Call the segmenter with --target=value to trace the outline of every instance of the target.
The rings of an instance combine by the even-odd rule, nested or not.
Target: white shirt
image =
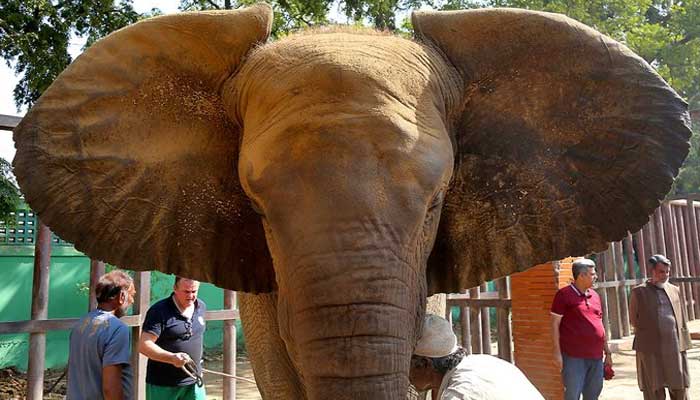
[[[441,400],[509,400],[513,399],[524,400],[544,400],[541,394],[515,365],[490,355],[468,355],[453,369],[449,371],[443,378],[437,397]]]

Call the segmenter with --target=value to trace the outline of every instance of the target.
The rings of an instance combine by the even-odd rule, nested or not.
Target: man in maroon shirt
[[[591,289],[597,277],[594,261],[583,258],[575,261],[572,266],[574,282],[568,286],[560,289],[556,294],[551,308],[554,349],[554,359],[561,369],[565,391],[564,400],[579,400],[582,394],[584,400],[597,400],[603,387],[604,364],[613,365],[603,325],[601,301],[599,295]],[[605,360],[603,364],[603,354],[605,354]]]

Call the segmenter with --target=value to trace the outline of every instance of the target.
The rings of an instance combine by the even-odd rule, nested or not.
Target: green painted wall
[[[89,258],[69,246],[53,246],[52,251],[50,277],[49,318],[65,318],[78,317],[87,312],[88,304]],[[0,270],[4,279],[0,291],[0,321],[30,320],[32,289],[33,261],[33,246],[0,245]],[[28,334],[0,335],[0,368],[13,366],[26,371],[28,356]],[[52,331],[47,334],[46,368],[63,367],[67,363],[69,331]],[[152,271],[151,278],[152,282],[151,303],[169,295],[172,290],[173,276]],[[203,283],[200,288],[199,297],[206,302],[210,310],[222,309],[223,305],[223,295],[222,290],[210,284]],[[208,322],[205,337],[205,347],[209,350],[220,348],[223,339],[222,328],[223,323],[219,321]],[[239,348],[243,346],[242,330],[238,321],[238,340]]]

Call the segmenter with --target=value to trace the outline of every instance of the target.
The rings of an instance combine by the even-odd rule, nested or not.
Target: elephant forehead
[[[249,108],[272,110],[277,106],[291,112],[289,106],[307,109],[309,104],[332,103],[342,104],[347,107],[374,109],[388,103],[398,103],[412,109],[419,108],[422,101],[433,102],[439,88],[440,72],[445,70],[440,57],[436,57],[432,50],[414,42],[394,36],[338,32],[332,33],[295,35],[281,41],[261,47],[251,54],[239,73],[224,87],[223,98],[235,110],[240,118],[244,117]]]

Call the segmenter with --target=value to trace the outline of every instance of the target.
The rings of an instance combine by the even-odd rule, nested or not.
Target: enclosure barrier
[[[662,253],[672,260],[670,281],[680,287],[682,300],[690,320],[700,319],[700,211],[700,196],[690,196],[686,198],[666,201],[651,215],[648,223],[635,234],[628,233],[623,240],[610,243],[605,251],[589,255],[597,261],[598,281],[595,288],[602,300],[604,326],[609,339],[616,339],[633,334],[629,321],[629,304],[631,287],[644,283],[648,277],[647,259],[654,254]],[[513,341],[511,327],[512,300],[510,296],[510,277],[494,280],[496,291],[487,291],[487,284],[463,291],[459,294],[448,294],[446,318],[452,322],[452,307],[460,308],[459,325],[456,330],[462,346],[471,354],[493,354],[492,336],[496,337],[497,356],[512,362]],[[497,320],[493,334],[491,330],[490,308],[495,308]],[[559,279],[555,276],[552,282],[554,286]],[[555,267],[554,274],[559,274]]]
[[[46,332],[54,330],[69,330],[78,322],[79,318],[46,319],[48,314],[51,231],[40,222],[35,247],[31,320],[6,322],[0,322],[0,334],[21,333],[30,333],[28,369],[27,374],[27,400],[39,400],[43,398],[44,374],[46,347]],[[150,302],[150,272],[134,272],[134,283],[136,292],[132,315],[125,316],[120,319],[133,330],[131,348],[135,398],[139,400],[145,399],[145,379],[147,358],[138,352],[138,345],[141,334],[141,326]],[[223,372],[235,376],[236,344],[236,329],[235,320],[239,318],[239,312],[235,309],[236,295],[235,291],[223,290],[224,309],[207,311],[205,315],[205,321],[223,321]],[[105,266],[102,262],[92,260],[90,269],[90,298],[89,309],[93,310],[97,306],[94,294],[95,283],[100,276],[105,273]],[[236,398],[236,381],[231,378],[223,378],[223,399],[232,400]]]

